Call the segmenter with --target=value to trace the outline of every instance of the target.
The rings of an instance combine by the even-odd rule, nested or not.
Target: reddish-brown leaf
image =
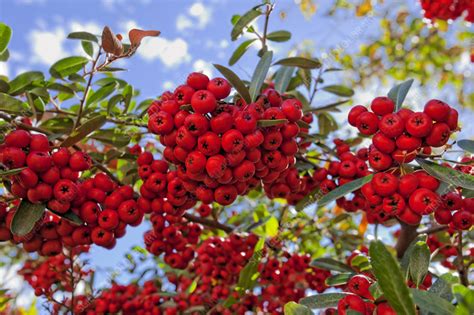
[[[118,37],[114,34],[108,26],[105,26],[103,30],[102,37],[102,46],[105,52],[118,56],[122,54],[123,50],[123,47],[121,42]]]
[[[144,37],[155,37],[159,36],[161,32],[156,30],[148,30],[148,31],[137,29],[131,29],[129,33],[129,37],[132,47],[137,47],[140,45],[141,41]]]

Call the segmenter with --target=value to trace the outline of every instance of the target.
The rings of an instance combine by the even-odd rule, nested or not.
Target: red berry
[[[202,172],[205,168],[207,159],[206,160],[206,156],[202,153],[198,151],[192,151],[187,157],[185,162],[187,171],[191,172],[192,173],[198,173]]]
[[[222,139],[222,144],[221,144],[224,151],[236,153],[242,150],[244,146],[244,140],[243,136],[238,130],[232,129],[223,134]]]
[[[356,121],[356,125],[360,133],[364,134],[365,135],[371,135],[375,133],[378,129],[379,121],[378,117],[373,113],[371,112],[363,112],[357,117]]]
[[[446,122],[450,128],[451,131],[453,131],[457,129],[458,127],[458,113],[456,109],[451,108],[449,112],[447,117]]]
[[[379,116],[383,116],[394,112],[395,106],[394,102],[389,98],[387,97],[377,97],[372,101],[371,106],[371,110],[376,114]]]
[[[346,315],[348,310],[351,310],[356,311],[362,314],[366,314],[366,309],[364,300],[360,297],[355,295],[348,295],[344,297],[338,302],[337,310],[339,315]]]
[[[99,226],[93,228],[91,234],[91,238],[92,242],[100,246],[105,247],[112,243],[114,238],[114,237],[113,233]]]
[[[401,134],[396,140],[396,146],[401,150],[405,150],[410,152],[417,149],[421,147],[422,142],[420,138],[414,137],[409,134]]]
[[[69,161],[69,167],[74,171],[79,171],[77,172],[88,170],[92,165],[92,161],[90,157],[86,154],[82,152],[78,151],[72,154]]]
[[[411,115],[406,122],[405,127],[408,133],[415,137],[419,137],[419,138],[427,136],[430,132],[432,127],[432,121],[430,117],[424,113],[418,112]]]
[[[348,115],[348,120],[349,124],[355,127],[357,126],[357,118],[363,113],[368,111],[366,107],[362,105],[357,105],[353,107],[352,107]]]
[[[379,132],[374,135],[372,140],[374,145],[377,149],[383,153],[389,154],[395,150],[395,141],[381,132]]]
[[[189,74],[186,81],[186,84],[192,88],[196,90],[205,90],[209,82],[209,78],[205,74],[197,72],[192,72],[194,73]]]
[[[2,163],[10,169],[19,168],[24,166],[27,158],[25,153],[19,148],[13,147],[8,147],[3,150],[3,152]]]
[[[149,117],[148,126],[149,130],[154,133],[157,134],[164,135],[169,133],[173,130],[174,126],[173,117],[168,113],[164,111],[160,111],[160,112],[154,114]]]
[[[133,200],[128,200],[124,202],[123,202],[118,209],[118,213],[121,221],[126,222],[124,223],[130,224],[139,221],[142,216],[143,216],[135,201]]]
[[[295,122],[301,119],[302,117],[302,113],[301,108],[298,103],[300,103],[298,100],[294,99],[286,99],[281,105],[281,109],[282,111],[290,122]]]
[[[31,134],[30,148],[30,152],[37,151],[43,152],[47,152],[50,151],[50,147],[48,138],[45,135],[41,134],[33,134],[32,136]]]
[[[31,169],[29,168],[25,168],[27,169],[24,169],[16,176],[19,183],[21,185],[26,189],[35,187],[38,182],[38,177],[36,173]]]
[[[241,111],[236,115],[234,123],[235,123],[235,128],[243,134],[247,134],[251,133],[255,131],[257,127],[257,118],[255,114],[249,111]]]
[[[205,133],[209,128],[209,122],[207,118],[200,114],[190,114],[185,118],[184,123],[185,128],[187,129],[190,134],[196,137],[201,135]]]
[[[207,86],[207,90],[208,90],[213,94],[217,100],[223,99],[230,95],[231,90],[231,86],[228,82],[228,81],[222,78],[215,78],[211,80],[210,80]]]
[[[199,90],[193,94],[191,101],[191,105],[193,109],[196,113],[203,114],[209,113],[214,111],[216,109],[217,105],[216,97],[210,92],[206,90]]]
[[[220,155],[216,155],[209,157],[209,158],[206,163],[206,171],[208,175],[212,178],[220,178],[224,173],[227,167],[226,166],[226,160],[224,156]]]
[[[199,151],[203,153],[207,156],[211,156],[215,155],[220,152],[221,145],[221,141],[220,137],[216,134],[212,132],[206,132],[206,133],[199,137],[197,147]]]
[[[405,208],[402,212],[397,214],[397,217],[403,222],[410,225],[417,225],[420,223],[421,219],[422,218],[420,214],[417,213],[408,207],[405,207]]]
[[[410,196],[409,201],[410,208],[417,213],[421,215],[429,214],[441,207],[442,203],[441,198],[434,192],[428,189],[424,188],[419,188]]]
[[[27,147],[30,143],[31,139],[31,137],[30,133],[24,130],[19,129],[11,132],[5,137],[5,142],[6,146],[11,147],[23,148]]]
[[[237,196],[237,192],[236,188],[232,185],[224,185],[217,188],[214,193],[214,198],[216,202],[224,206],[229,205],[233,203]]]
[[[384,133],[387,137],[395,138],[401,135],[405,129],[404,122],[397,114],[391,113],[393,114],[388,114],[383,116],[381,119],[379,123],[379,127],[380,131]]]
[[[37,173],[42,173],[46,171],[51,167],[52,163],[52,159],[49,153],[45,152],[36,151],[31,153],[30,153],[27,158],[27,164],[30,169]]]
[[[418,188],[419,180],[417,176],[413,174],[407,174],[400,177],[398,190],[401,195],[406,198],[407,198]]]
[[[445,103],[442,101],[434,99],[432,99],[426,103],[423,112],[429,116],[432,120],[439,122],[443,122],[447,120],[448,115],[450,111],[450,106]]]
[[[376,173],[373,177],[372,182],[371,180],[372,186],[373,188],[376,193],[382,196],[389,196],[393,194],[397,191],[398,185],[398,181],[397,177],[389,173]]]
[[[468,230],[473,225],[474,221],[474,215],[471,213],[467,211],[460,210],[455,212],[452,219],[453,226],[457,229],[464,230]]]
[[[71,180],[65,179],[61,179],[55,184],[53,192],[54,192],[54,196],[58,201],[65,202],[69,202],[73,201],[76,197],[78,193],[78,189],[75,183],[74,184]]]
[[[369,280],[366,276],[360,275],[355,275],[348,281],[347,285],[347,289],[351,292],[357,295],[368,299],[372,299],[372,297],[369,290],[371,284]]]
[[[187,85],[179,85],[174,92],[174,97],[176,101],[177,104],[181,106],[184,105],[190,104],[191,99],[193,94],[195,91],[193,88]]]
[[[430,134],[426,137],[425,141],[427,145],[434,147],[440,147],[444,145],[448,142],[451,132],[449,127],[446,123],[442,123],[438,122],[433,125]]]
[[[383,153],[376,149],[371,149],[369,155],[369,163],[370,165],[374,170],[381,171],[387,170],[392,164],[392,160],[391,156]]]

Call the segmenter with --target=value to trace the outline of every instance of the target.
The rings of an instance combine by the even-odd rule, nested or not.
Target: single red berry
[[[393,161],[390,155],[385,154],[376,149],[371,149],[369,155],[369,163],[370,165],[374,170],[381,171],[387,170],[392,164]]]
[[[405,124],[403,120],[396,114],[395,113],[391,113],[391,114],[384,115],[381,119],[379,123],[379,127],[380,131],[384,133],[387,137],[395,138],[401,135],[403,132],[405,128]]]
[[[348,115],[348,120],[349,124],[355,127],[357,126],[357,118],[363,113],[368,111],[366,107],[362,105],[357,105],[353,107],[352,107]]]
[[[238,113],[237,112],[234,123],[235,124],[235,128],[239,131],[244,135],[249,134],[255,131],[257,127],[257,118],[255,114],[249,111],[242,111]]]
[[[395,311],[388,303],[384,302],[377,305],[376,311],[376,315],[397,315],[397,313]]]
[[[54,192],[54,196],[58,201],[65,202],[69,202],[73,201],[76,197],[78,193],[78,188],[76,184],[70,180],[66,179],[61,179],[55,184],[53,192]]]
[[[451,134],[451,131],[448,125],[445,123],[438,122],[433,125],[430,133],[425,139],[426,144],[433,147],[440,147],[446,144],[448,141]]]
[[[451,223],[452,219],[452,216],[451,211],[444,209],[439,209],[433,213],[436,221],[437,222],[440,224],[447,224]]]
[[[49,140],[48,139],[45,135],[41,134],[35,134],[31,135],[31,140],[29,145],[30,147],[30,152],[36,151],[45,152],[49,152],[50,150]]]
[[[279,148],[283,140],[283,138],[280,132],[276,130],[273,130],[268,132],[264,134],[263,148],[270,151],[275,150]]]
[[[432,120],[429,116],[424,113],[420,112],[416,112],[410,116],[406,122],[405,127],[408,133],[415,137],[419,137],[419,138],[427,136],[430,132],[432,127]]]
[[[398,190],[399,192],[403,197],[407,198],[417,189],[419,184],[419,180],[417,176],[412,173],[411,174],[407,174],[400,177]]]
[[[171,115],[172,116],[176,115],[180,110],[180,105],[177,101],[173,99],[174,100],[164,100],[161,104],[160,108],[161,112],[165,112]],[[155,114],[150,115],[151,116]]]
[[[210,122],[211,128],[212,131],[217,134],[222,134],[229,130],[233,127],[234,121],[232,115],[226,112],[223,112],[212,118]]]
[[[242,181],[247,181],[254,176],[255,172],[255,168],[254,163],[251,162],[247,160],[245,160],[239,165],[233,169],[233,173],[234,177],[235,178],[239,181],[244,182]]]
[[[118,212],[120,220],[128,224],[130,224],[139,221],[143,216],[135,201],[133,200],[128,200],[124,202],[123,202],[118,209]]]
[[[16,176],[18,183],[26,189],[35,187],[38,182],[38,177],[36,173],[31,169],[29,168],[25,168]]]
[[[71,156],[69,162],[69,167],[74,171],[79,171],[77,172],[88,170],[92,165],[92,161],[90,157],[85,153],[79,151],[75,151]]]
[[[346,315],[350,310],[360,312],[358,313],[365,314],[366,312],[366,308],[364,300],[360,297],[356,295],[348,295],[344,297],[338,302],[337,310],[339,315]]]
[[[461,230],[466,230],[470,229],[474,222],[474,215],[471,213],[467,211],[460,210],[455,212],[452,219],[452,223],[454,227],[455,228]]]
[[[164,135],[169,133],[173,130],[174,126],[173,117],[168,113],[164,111],[160,111],[160,112],[154,114],[150,116],[149,117],[148,125],[148,129],[152,132],[156,134]]]
[[[30,169],[37,173],[42,173],[46,171],[51,167],[52,163],[52,159],[50,155],[46,152],[34,151],[36,152],[31,152],[27,157],[27,164]]]
[[[191,135],[196,137],[201,135],[205,133],[209,128],[209,122],[207,118],[200,114],[198,114],[194,113],[187,116],[184,121],[184,125],[185,127]]]
[[[405,208],[402,212],[397,214],[397,217],[403,222],[407,224],[416,226],[417,225],[420,223],[422,216],[408,207],[405,207]]]
[[[376,114],[379,116],[383,116],[388,114],[393,113],[393,112],[395,108],[395,104],[390,98],[386,97],[377,97],[372,101],[371,106],[371,110]]]
[[[409,199],[409,205],[412,210],[421,215],[429,214],[439,209],[442,205],[442,201],[439,195],[432,191],[428,189],[424,188],[419,188],[413,192]]]
[[[100,212],[100,208],[97,203],[91,201],[87,201],[81,206],[80,211],[80,215],[81,219],[85,221],[87,223],[93,225],[97,223],[97,219],[98,215]]]
[[[371,182],[374,190],[378,195],[385,196],[389,196],[393,194],[397,191],[398,185],[398,178],[395,176],[389,173],[376,173],[373,177]]]
[[[385,213],[390,214],[395,214],[403,212],[406,206],[406,202],[402,196],[396,193],[393,194],[384,198],[383,199],[382,209]]]
[[[217,105],[216,97],[210,91],[206,90],[199,90],[194,93],[191,100],[191,105],[194,111],[195,112],[201,114],[211,113],[212,112],[216,109]]]
[[[207,85],[207,90],[208,90],[213,94],[217,100],[223,99],[230,95],[231,90],[231,86],[228,81],[222,78],[215,78],[211,80],[210,80],[208,84]]]
[[[209,82],[209,80],[208,76],[202,73],[198,72],[194,72],[190,74],[189,74],[186,81],[186,84],[192,88],[196,90],[205,90]]]
[[[31,137],[30,133],[24,130],[19,129],[11,132],[5,137],[5,142],[6,146],[11,147],[23,148],[27,147],[30,143],[31,139]]]
[[[205,168],[207,160],[205,155],[199,151],[192,151],[187,157],[185,162],[187,171],[191,172],[192,173],[201,173]]]
[[[237,130],[233,129],[231,129],[224,133],[222,137],[222,142],[221,144],[224,151],[229,152],[234,152],[234,153],[238,152],[242,150],[244,146],[244,138],[242,134],[242,133]]]
[[[434,99],[430,100],[425,104],[423,112],[429,116],[432,120],[439,122],[445,122],[451,109],[449,105],[442,101]]]
[[[451,108],[449,112],[447,117],[446,122],[450,128],[451,131],[453,131],[457,129],[458,127],[458,111],[453,108]]]
[[[3,150],[2,163],[10,169],[19,168],[24,166],[27,158],[26,155],[21,148],[12,147],[8,147]]]
[[[104,247],[108,246],[113,240],[114,238],[114,234],[110,231],[103,228],[99,226],[93,228],[91,234],[91,241],[97,245]]]
[[[295,122],[301,119],[303,114],[302,113],[301,107],[299,105],[299,101],[295,99],[286,99],[281,105],[281,109],[282,111],[290,122]]]
[[[178,105],[181,105],[179,106],[190,104],[191,99],[193,94],[195,91],[193,88],[188,85],[180,85],[175,89],[174,94],[174,98]]]
[[[216,155],[209,157],[209,158],[206,163],[206,171],[210,178],[219,178],[224,175],[224,173],[227,167],[227,163],[225,157],[221,155]]]
[[[405,134],[405,133],[401,135],[396,139],[396,146],[401,150],[405,150],[410,152],[417,149],[421,147],[422,143],[421,139],[416,137],[411,136],[410,134]]]
[[[377,132],[373,137],[372,141],[373,141],[374,146],[381,152],[387,154],[389,154],[394,151],[396,146],[394,140],[383,133],[381,132]]]
[[[360,133],[364,134],[365,135],[371,135],[375,133],[378,129],[379,121],[378,117],[373,113],[371,112],[363,112],[357,117],[356,121],[356,125]]]
[[[53,185],[60,179],[61,175],[61,173],[58,167],[54,166],[48,170],[40,175],[42,181],[48,184]]]
[[[237,192],[236,188],[232,185],[224,185],[217,188],[214,193],[214,198],[216,202],[224,206],[229,205],[233,203],[237,196]]]
[[[369,289],[371,284],[369,280],[366,276],[362,275],[355,275],[348,281],[347,285],[347,289],[351,292],[359,296],[369,299],[373,299],[371,294],[370,293]]]

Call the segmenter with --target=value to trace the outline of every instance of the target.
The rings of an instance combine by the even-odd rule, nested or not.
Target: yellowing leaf
[[[364,16],[371,12],[373,8],[371,2],[371,0],[366,0],[361,3],[361,4],[357,6],[356,11],[356,15],[359,16]]]
[[[368,222],[367,218],[366,213],[363,213],[362,219],[359,225],[358,231],[360,236],[362,236],[364,235],[366,231],[368,226]]]
[[[344,212],[344,209],[343,209],[336,204],[334,208],[333,207],[333,212],[336,216]]]

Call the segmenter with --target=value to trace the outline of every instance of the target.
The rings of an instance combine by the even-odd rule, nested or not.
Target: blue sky
[[[67,34],[73,31],[88,31],[98,35],[106,24],[115,32],[125,34],[132,28],[155,29],[162,31],[159,38],[145,39],[134,58],[116,64],[129,70],[118,75],[142,91],[142,98],[158,96],[165,89],[172,89],[185,80],[190,71],[202,71],[211,75],[217,75],[217,71],[213,69],[212,63],[227,65],[228,58],[240,42],[230,42],[231,15],[245,12],[259,1],[243,0],[84,0],[0,0],[0,20],[13,28],[13,36],[9,48],[11,56],[8,64],[0,63],[0,74],[5,74],[12,78],[21,72],[36,69],[47,71],[50,65],[60,58],[82,53],[79,42],[66,39]],[[350,51],[356,51],[361,44],[375,38],[379,32],[378,19],[369,17],[355,18],[353,11],[343,10],[336,12],[335,16],[326,16],[329,1],[315,1],[319,7],[315,16],[308,20],[304,18],[294,1],[282,0],[277,3],[276,12],[270,23],[270,30],[288,29],[294,35],[289,42],[272,46],[277,58],[286,56],[290,50],[305,39],[311,39],[319,52],[339,45]],[[143,232],[149,228],[146,223],[139,227],[128,230],[127,236],[119,241],[115,251],[93,248],[91,258],[93,263],[109,270],[121,265],[124,251],[133,245],[142,243]],[[249,79],[257,58],[253,48],[233,69],[245,79]],[[389,88],[375,81],[369,90],[356,90],[355,100],[366,103],[377,94],[385,94]],[[409,5],[414,15],[421,16],[420,7],[412,1],[386,1],[386,6]],[[464,111],[461,117],[465,122],[474,118],[472,112]],[[472,126],[464,130],[464,135],[468,137],[474,134]],[[278,16],[282,10],[287,14],[283,20]],[[324,96],[317,105],[323,105],[328,96]],[[331,80],[338,80],[336,75]]]

